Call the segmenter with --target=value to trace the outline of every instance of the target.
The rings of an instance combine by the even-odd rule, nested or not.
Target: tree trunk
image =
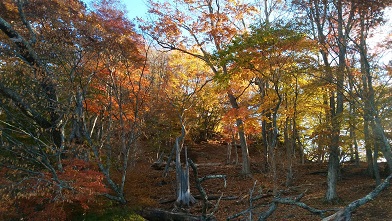
[[[365,108],[364,119],[364,137],[366,154],[367,168],[367,173],[368,173],[370,177],[374,177],[373,157],[373,153],[372,153],[370,133],[369,126],[369,121],[367,115],[366,110]]]
[[[293,151],[294,144],[293,140],[295,140],[292,136],[290,137],[288,132],[290,127],[289,120],[290,119],[286,118],[284,133],[284,137],[286,149],[287,163],[286,185],[286,187],[288,187],[292,185],[293,175],[292,165]]]
[[[279,93],[278,83],[275,83],[274,88],[276,93],[278,97],[278,100],[273,110],[272,117],[272,135],[269,139],[268,144],[269,142],[269,148],[272,155],[271,158],[272,169],[273,175],[273,182],[274,188],[272,193],[277,194],[278,187],[278,183],[276,159],[276,149],[278,141],[278,128],[277,123],[278,115],[278,111],[282,101],[282,99]]]
[[[381,182],[380,174],[378,164],[378,154],[379,152],[378,145],[376,142],[374,145],[374,156],[373,158],[374,176],[376,180],[376,185],[379,185]]]
[[[232,142],[227,142],[227,157],[226,164],[231,164],[231,160],[232,148]]]
[[[337,200],[338,196],[336,190],[337,182],[338,178],[339,162],[339,156],[338,158],[339,153],[339,149],[335,146],[331,146],[330,149],[330,153],[328,165],[327,186],[327,190],[326,195],[325,197],[327,202],[332,202],[336,200]]]
[[[287,166],[286,183],[286,187],[288,187],[292,185],[293,175],[293,171],[292,167],[293,163],[293,155],[295,147],[296,137],[296,128],[295,130],[296,125],[295,121],[296,115],[296,104],[298,95],[297,90],[297,85],[298,87],[297,83],[295,89],[294,109],[294,113],[292,118],[286,116],[285,124],[284,129],[284,143],[286,148]],[[285,108],[287,113],[289,113],[288,106],[288,97],[286,93],[285,98],[286,96]],[[291,131],[291,134],[288,132]]]
[[[238,133],[240,141],[241,148],[242,154],[242,174],[246,175],[250,175],[251,174],[250,165],[250,159],[246,139],[243,122],[242,119],[238,118],[237,120],[236,118],[237,129],[238,127]],[[230,92],[228,92],[228,96],[231,104],[233,108],[238,109],[239,107],[236,97]]]
[[[373,134],[375,142],[375,145],[378,145],[380,148],[382,152],[384,157],[386,160],[388,165],[389,171],[392,171],[392,154],[390,145],[388,140],[386,136],[380,120],[378,117],[379,116],[375,116],[373,128]]]
[[[373,134],[374,144],[379,146],[387,162],[390,171],[392,171],[392,156],[391,147],[387,139],[378,114],[378,110],[375,102],[374,91],[372,81],[372,77],[370,71],[370,64],[367,55],[366,36],[367,30],[365,27],[365,17],[364,13],[361,13],[360,16],[361,31],[360,36],[360,43],[359,48],[360,53],[361,69],[364,91],[363,98],[364,96],[365,105],[364,109],[365,119],[370,120]],[[376,158],[372,160],[377,160]]]
[[[269,156],[268,143],[267,141],[268,137],[267,120],[263,119],[262,122],[262,138],[263,142],[262,143],[263,147],[263,151],[264,159],[265,159],[263,171],[268,171],[269,167]],[[263,111],[262,115],[265,116],[265,111]]]
[[[340,132],[341,127],[340,118],[343,112],[344,90],[344,78],[346,67],[346,59],[347,35],[350,31],[344,26],[343,9],[343,4],[342,0],[335,1],[335,6],[337,10],[337,15],[338,49],[339,47],[338,58],[339,62],[336,79],[336,110],[335,107],[335,98],[332,94],[330,101],[332,126],[332,130],[330,152],[328,171],[327,185],[328,185],[326,196],[326,201],[331,202],[335,201],[338,197],[336,192],[336,188],[338,176],[339,164],[339,154]],[[331,75],[330,82],[333,82],[333,79]]]
[[[184,139],[186,134],[185,127],[182,117],[181,115],[180,117],[181,127],[182,127],[181,134],[180,136],[176,138],[175,144],[176,152],[176,173],[177,193],[177,197],[176,204],[180,206],[190,206],[190,204],[194,204],[196,202],[195,198],[191,195],[190,191],[189,176],[189,165],[187,159],[186,159],[185,168],[182,167],[181,162],[181,152]],[[188,158],[187,157],[187,149],[185,146],[185,158]]]
[[[264,166],[263,171],[268,171],[269,170],[270,156],[268,144],[268,139],[270,132],[270,123],[266,121],[268,120],[262,119],[262,132],[261,132],[263,143],[262,141],[263,149],[263,154],[265,162],[264,161]],[[263,81],[261,78],[256,78],[255,83],[257,84],[261,98],[264,98],[266,95],[266,90],[264,90],[268,87],[268,83]],[[267,112],[268,111],[264,110],[262,112],[262,116],[266,116],[265,117],[270,119],[270,116],[267,116]]]
[[[357,167],[359,166],[359,159],[358,146],[356,134],[356,130],[355,126],[357,123],[357,110],[355,102],[355,100],[350,100],[349,105],[349,114],[350,112],[349,122],[350,126],[349,131],[351,143],[350,148],[350,160],[354,162]],[[351,72],[349,75],[349,85],[350,91],[349,93],[353,95],[355,93],[354,90],[354,82],[353,75]]]

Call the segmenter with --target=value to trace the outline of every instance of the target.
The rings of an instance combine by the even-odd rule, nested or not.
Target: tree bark
[[[337,199],[336,187],[337,183],[339,166],[339,154],[340,132],[341,127],[340,118],[343,113],[344,93],[344,82],[346,66],[346,55],[348,34],[350,31],[349,25],[351,25],[348,20],[346,26],[343,16],[343,9],[344,9],[342,0],[335,0],[334,2],[337,12],[337,28],[338,36],[337,36],[339,52],[338,53],[338,61],[339,61],[336,79],[336,108],[335,105],[335,98],[332,94],[330,101],[332,126],[332,130],[330,152],[330,156],[328,170],[328,181],[327,185],[328,185],[326,196],[326,201],[331,202]],[[329,80],[333,82],[332,76]],[[351,11],[350,12],[350,16],[352,16]],[[348,18],[350,21],[351,17]]]
[[[182,167],[181,162],[181,153],[183,142],[185,138],[186,132],[184,122],[182,116],[180,116],[181,127],[182,127],[180,136],[176,138],[175,144],[176,152],[176,173],[177,193],[177,197],[176,204],[180,206],[190,206],[190,205],[195,203],[196,202],[195,198],[191,195],[190,191],[189,174],[189,164],[187,160],[188,159],[186,159],[185,168]],[[187,149],[185,146],[185,158],[188,158],[187,157]]]
[[[361,69],[363,84],[363,95],[365,103],[364,112],[365,116],[364,118],[370,121],[373,134],[373,140],[375,145],[379,146],[387,162],[390,171],[392,171],[392,154],[391,147],[387,139],[378,114],[378,110],[375,101],[374,90],[373,85],[372,76],[370,72],[370,67],[369,60],[367,56],[367,51],[366,40],[368,31],[365,25],[365,16],[363,11],[360,15],[360,24],[361,28],[360,37],[360,44],[358,45],[360,53]],[[376,158],[372,160],[377,160]]]
[[[368,114],[367,115],[366,110],[365,108],[364,115],[364,137],[366,154],[367,168],[367,173],[368,173],[370,177],[374,177],[374,176],[373,157],[371,139],[369,127],[369,123]]]
[[[247,176],[251,174],[250,165],[250,159],[246,139],[243,122],[242,119],[238,118],[237,117],[236,122],[238,130],[238,133],[240,141],[242,156],[242,174],[247,175]],[[239,109],[239,105],[238,105],[236,97],[230,92],[228,92],[228,96],[231,104],[233,108],[238,109]]]

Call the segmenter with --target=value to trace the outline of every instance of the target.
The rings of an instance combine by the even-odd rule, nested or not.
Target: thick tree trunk
[[[389,169],[389,171],[392,171],[392,156],[391,147],[388,140],[386,136],[380,120],[376,114],[374,121],[373,128],[373,134],[375,142],[375,145],[379,146],[383,154],[383,155],[387,162]],[[378,159],[373,159],[376,160]]]
[[[367,115],[366,110],[365,108],[364,125],[364,137],[366,154],[367,168],[367,173],[368,173],[370,177],[374,177],[373,157],[373,155],[371,146],[371,139],[369,127],[369,121]]]
[[[391,147],[387,139],[378,114],[378,110],[375,101],[374,91],[372,81],[372,76],[370,72],[370,68],[369,61],[367,55],[367,48],[366,44],[367,32],[368,31],[365,26],[365,17],[364,13],[360,13],[360,26],[361,24],[360,40],[359,49],[360,53],[361,69],[364,92],[363,96],[365,101],[365,105],[364,109],[365,119],[370,120],[373,134],[374,145],[379,146],[387,162],[390,171],[392,171],[392,154]]]
[[[241,148],[242,154],[242,174],[246,175],[250,175],[251,174],[250,165],[250,159],[246,139],[243,122],[242,119],[238,118],[237,120],[236,118],[237,129],[238,127],[238,133],[240,141]],[[231,93],[229,91],[228,95],[230,102],[233,108],[238,109],[239,107],[236,97]]]
[[[327,190],[325,198],[326,198],[326,201],[331,202],[335,201],[338,197],[336,189],[338,178],[339,162],[338,153],[339,149],[331,146],[328,167],[327,186]]]
[[[379,151],[378,146],[376,143],[374,146],[375,147],[374,150],[373,164],[374,170],[374,174],[376,182],[376,185],[379,185],[381,182],[380,174],[378,164],[378,155]]]
[[[338,57],[339,63],[337,72],[336,81],[336,110],[335,107],[335,98],[332,94],[330,101],[331,112],[332,118],[332,131],[330,151],[328,171],[327,185],[328,185],[326,196],[326,201],[331,202],[335,201],[338,198],[336,190],[337,181],[338,177],[339,163],[339,152],[340,134],[341,124],[339,119],[343,112],[344,90],[344,79],[346,67],[346,61],[347,33],[350,31],[344,26],[343,9],[343,4],[342,0],[335,1],[335,6],[337,10],[337,18],[338,46],[339,50]],[[332,76],[329,80],[333,82]]]

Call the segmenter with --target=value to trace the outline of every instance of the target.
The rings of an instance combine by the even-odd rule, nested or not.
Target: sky
[[[147,0],[120,0],[126,7],[127,12],[128,10],[128,17],[131,21],[137,17],[142,17],[146,18],[147,12],[148,10],[146,4],[147,6]],[[382,38],[387,36],[387,34],[385,30],[379,30],[377,34],[372,39],[376,42]],[[391,59],[392,55],[392,54],[388,54],[383,56],[385,59],[381,62],[386,63]],[[391,13],[392,10],[390,10],[385,13],[385,15],[389,16],[389,20],[390,18],[389,24],[392,24]],[[83,0],[86,2],[92,1],[90,0]]]
[[[120,0],[120,2],[126,6],[126,10],[128,11],[128,18],[131,20],[135,19],[137,17],[145,17],[147,13],[148,10],[146,4],[147,4],[147,0]],[[87,5],[91,2],[93,1],[91,0],[83,0]]]
[[[124,5],[125,3],[128,13],[128,17],[132,20],[137,17],[144,17],[147,13],[147,9],[148,11],[146,4],[147,1],[145,0],[121,0]]]

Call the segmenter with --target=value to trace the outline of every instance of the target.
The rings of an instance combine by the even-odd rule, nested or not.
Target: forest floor
[[[253,188],[252,197],[262,194],[263,198],[253,201],[254,206],[259,206],[252,217],[257,217],[257,213],[266,211],[273,198],[272,191],[272,175],[262,171],[261,155],[256,150],[250,149],[250,154],[252,161],[252,177],[241,176],[241,165],[226,164],[226,156],[227,146],[220,144],[205,144],[189,146],[189,156],[198,166],[199,177],[219,174],[227,176],[227,184],[225,188],[223,179],[215,179],[204,181],[202,185],[209,196],[223,196],[218,209],[214,214],[217,220],[225,220],[230,216],[250,208],[250,193]],[[375,181],[365,174],[365,163],[358,167],[352,164],[343,165],[341,176],[337,189],[340,200],[337,204],[331,205],[323,201],[327,185],[327,164],[307,162],[303,165],[296,163],[293,168],[294,175],[293,184],[289,187],[285,186],[286,173],[284,169],[278,170],[278,181],[280,185],[278,189],[282,191],[281,197],[295,197],[304,192],[304,196],[301,201],[312,207],[319,209],[340,209],[355,200],[363,197],[375,188]],[[139,209],[146,208],[158,208],[170,211],[174,211],[175,189],[175,175],[172,168],[167,177],[163,178],[163,170],[154,170],[151,166],[154,161],[156,153],[152,151],[143,154],[129,174],[126,189],[130,207]],[[361,207],[353,215],[352,220],[392,220],[392,211],[390,207],[392,200],[392,189],[387,187],[376,199]],[[279,204],[277,209],[268,220],[322,220],[319,216],[295,206]],[[201,215],[202,201],[198,200],[196,204],[189,208],[189,212],[195,215]],[[191,193],[196,196],[200,195],[196,189],[192,171],[191,172]],[[278,159],[278,167],[285,168],[283,160]],[[246,220],[245,215],[232,220]],[[211,208],[216,204],[218,200],[211,200]],[[238,159],[241,163],[241,154]],[[328,215],[335,212],[331,211]]]

